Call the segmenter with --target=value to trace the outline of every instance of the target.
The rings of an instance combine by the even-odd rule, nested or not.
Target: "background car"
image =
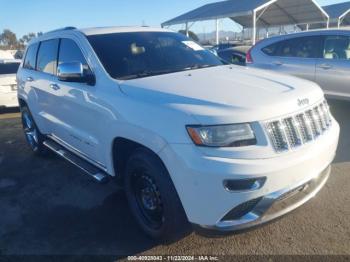
[[[238,46],[238,44],[230,43],[221,43],[217,45],[215,45],[209,49],[211,49],[211,51],[217,51],[215,52],[223,50],[230,48],[232,48]]]
[[[247,62],[248,66],[271,70],[292,75],[316,82],[323,88],[326,94],[332,97],[344,99],[350,99],[350,88],[349,84],[350,78],[350,30],[318,30],[274,37],[261,41],[248,52],[247,57]]]
[[[238,47],[230,48],[217,51],[217,55],[222,59],[231,64],[239,65],[243,66],[246,65],[246,57],[247,51],[251,48],[248,46],[240,46]]]
[[[16,74],[20,64],[20,60],[0,60],[0,108],[3,107],[18,107],[17,93]]]

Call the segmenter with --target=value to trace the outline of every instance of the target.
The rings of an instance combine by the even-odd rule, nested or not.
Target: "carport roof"
[[[292,24],[298,24],[327,21],[328,17],[327,13],[313,0],[244,0],[227,0],[224,1],[208,4],[193,10],[163,23],[162,26],[167,26],[191,22],[225,18],[230,18],[239,24],[245,27],[250,27],[254,24],[252,18],[255,11],[257,14],[257,25],[266,26],[274,26]]]
[[[350,12],[350,2],[346,2],[342,3],[325,6],[322,8],[327,12],[331,19],[337,19],[345,15],[345,14]]]

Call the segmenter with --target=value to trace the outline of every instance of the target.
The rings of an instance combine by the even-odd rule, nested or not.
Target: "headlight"
[[[234,124],[230,125],[210,126],[187,126],[187,130],[191,138],[195,144],[199,146],[216,147],[240,147],[244,146],[255,145],[257,141],[256,140],[254,132],[251,128],[250,124]]]

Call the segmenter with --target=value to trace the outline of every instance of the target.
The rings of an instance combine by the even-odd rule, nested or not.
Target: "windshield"
[[[92,46],[106,70],[112,78],[123,80],[132,79],[194,69],[223,65],[223,62],[216,56],[188,38],[180,34],[169,32],[132,32],[130,33],[119,33],[100,35],[92,35],[87,37]]]
[[[0,62],[0,75],[9,74],[16,74],[19,67],[20,63],[9,63],[1,64]]]

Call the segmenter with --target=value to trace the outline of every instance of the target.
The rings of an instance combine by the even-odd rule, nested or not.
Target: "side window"
[[[321,37],[315,36],[310,36],[308,37],[301,37],[290,39],[276,43],[265,48],[264,52],[269,55],[274,56],[286,57],[307,58],[320,58],[320,44],[322,40]]]
[[[61,39],[59,55],[58,64],[65,63],[75,62],[79,62],[82,63],[84,70],[89,70],[89,68],[86,60],[77,44],[72,40],[70,39]]]
[[[277,43],[272,44],[262,49],[262,50],[266,55],[271,56],[278,56],[278,51],[281,44],[281,42],[277,42]]]
[[[54,40],[50,40],[41,42],[39,49],[37,60],[37,70],[41,72],[45,72],[46,73],[55,75],[56,73],[57,62],[58,46],[59,40],[57,39],[52,39]]]
[[[327,59],[340,60],[350,60],[350,37],[344,36],[327,36],[324,43],[323,58]]]
[[[39,44],[37,43],[30,45],[27,50],[24,62],[23,64],[23,68],[29,69],[31,70],[35,70],[36,62],[36,57]]]

